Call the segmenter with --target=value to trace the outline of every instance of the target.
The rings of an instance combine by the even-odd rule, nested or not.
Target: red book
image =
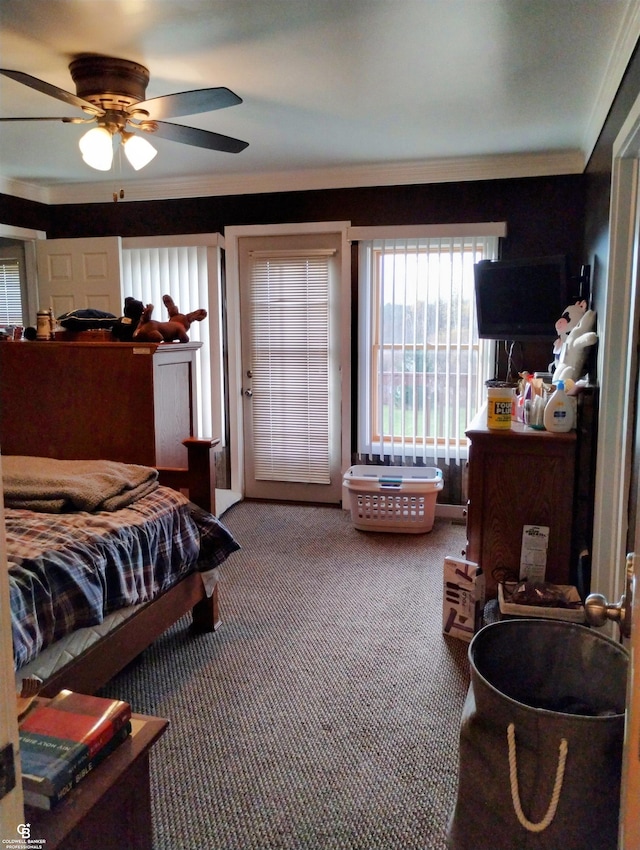
[[[131,706],[125,701],[81,694],[64,689],[48,703],[38,706],[25,717],[19,727],[23,788],[53,796],[74,777],[113,737],[131,718]]]

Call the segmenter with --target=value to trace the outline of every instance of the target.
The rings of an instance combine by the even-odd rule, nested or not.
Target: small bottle
[[[564,381],[558,381],[557,387],[555,391],[550,397],[544,409],[544,426],[547,431],[554,432],[568,432],[573,428],[574,412],[573,406],[570,400],[565,393]]]

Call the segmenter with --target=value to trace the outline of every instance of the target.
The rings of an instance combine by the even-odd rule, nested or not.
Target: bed
[[[161,469],[102,460],[78,460],[2,455],[5,493],[5,523],[17,689],[24,677],[37,676],[44,681],[40,693],[51,696],[62,688],[94,693],[191,608],[193,630],[214,631],[219,625],[218,568],[240,545],[213,513],[209,457],[214,440],[185,440],[189,461],[187,469]],[[35,474],[42,469],[42,480]]]

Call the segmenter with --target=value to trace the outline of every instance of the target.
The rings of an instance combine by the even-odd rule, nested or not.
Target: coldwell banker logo
[[[16,848],[16,850],[44,850],[46,843],[46,839],[42,838],[31,838],[31,827],[29,823],[18,824],[16,830],[20,838],[6,839],[2,839],[2,845],[9,848]]]

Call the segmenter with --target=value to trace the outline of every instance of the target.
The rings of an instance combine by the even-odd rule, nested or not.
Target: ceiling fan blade
[[[248,146],[248,142],[205,130],[159,121],[148,122],[156,127],[153,133],[157,137],[208,149],[233,153],[239,153]]]
[[[1,74],[40,92],[53,97],[68,104],[82,109],[95,115],[103,115],[105,111],[86,100],[85,100],[74,94],[25,73],[18,71],[7,69],[0,69]]]
[[[0,122],[29,121],[57,121],[65,123],[85,123],[84,119],[67,117],[0,117]],[[88,122],[94,119],[87,119]]]
[[[177,117],[211,111],[236,105],[242,103],[242,99],[226,87],[217,87],[176,93],[151,99],[135,104],[132,109],[142,109],[149,112],[152,120]]]

